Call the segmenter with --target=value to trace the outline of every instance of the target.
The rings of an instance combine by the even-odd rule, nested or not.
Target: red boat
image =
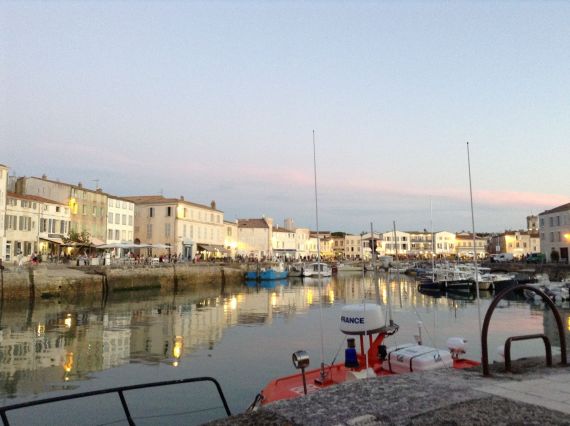
[[[465,351],[465,340],[457,337],[448,339],[448,350],[437,349],[421,345],[421,343],[401,345],[389,348],[383,345],[384,339],[398,331],[398,325],[391,322],[389,325],[383,325],[383,318],[380,305],[368,304],[347,305],[342,309],[340,321],[340,332],[353,337],[348,338],[345,353],[345,362],[327,366],[323,365],[319,368],[306,371],[309,364],[308,354],[303,351],[293,353],[293,364],[301,373],[279,378],[270,382],[260,393],[255,401],[264,404],[298,397],[341,383],[371,377],[379,377],[418,371],[426,371],[442,368],[468,368],[479,365],[479,362],[461,358]],[[355,337],[359,338],[359,352],[355,347]],[[369,349],[365,351],[365,340],[368,340]]]

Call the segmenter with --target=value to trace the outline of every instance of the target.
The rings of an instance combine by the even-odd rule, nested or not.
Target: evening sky
[[[476,231],[497,231],[524,228],[526,216],[570,201],[568,166],[570,119],[570,2],[259,2],[105,2],[1,2],[0,7],[0,161],[18,175],[41,176],[95,188],[120,196],[162,193],[208,205],[213,199],[228,219],[270,216],[279,224],[289,216],[300,226],[315,228],[312,130],[316,135],[320,230],[359,232],[370,228],[389,230],[394,219],[401,230],[430,229],[430,201],[434,228],[454,231],[471,230],[466,141],[470,142]]]

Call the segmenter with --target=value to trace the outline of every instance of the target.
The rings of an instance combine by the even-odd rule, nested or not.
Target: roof
[[[566,203],[566,204],[559,206],[549,210],[545,210],[544,212],[540,213],[539,214],[539,215],[548,214],[559,212],[566,211],[570,210],[570,203]]]
[[[295,233],[295,231],[294,230],[290,230],[286,228],[282,227],[273,227],[273,232],[288,233]]]
[[[473,238],[473,234],[467,233],[457,233],[456,235],[456,239],[465,240],[472,240]],[[486,238],[476,234],[476,239],[486,239]]]
[[[97,189],[91,189],[86,187],[81,184],[72,184],[64,182],[48,179],[48,178],[32,176],[30,177],[24,177],[26,176],[19,178],[20,179],[35,179],[41,181],[43,181],[66,186],[84,191],[109,196],[109,194],[105,192],[103,192],[101,188]]]
[[[238,227],[241,228],[270,228],[265,220],[266,219],[260,218],[262,219],[238,219]]]
[[[34,201],[43,203],[47,203],[61,205],[66,205],[63,203],[56,201],[37,196],[31,195],[22,194],[11,192],[7,192],[7,197],[21,199]]]
[[[187,201],[183,197],[179,198],[167,198],[161,195],[141,195],[137,196],[125,196],[121,198],[135,203],[136,204],[176,204],[180,203],[219,212],[223,212],[210,206],[204,205]]]

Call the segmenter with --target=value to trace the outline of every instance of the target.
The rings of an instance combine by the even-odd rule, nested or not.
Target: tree
[[[68,238],[64,238],[64,241],[66,244],[71,243],[77,243],[83,245],[89,245],[90,243],[90,234],[86,231],[81,231],[83,232],[79,233],[76,231],[71,230]]]

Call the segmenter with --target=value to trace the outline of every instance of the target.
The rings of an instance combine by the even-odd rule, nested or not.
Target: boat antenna
[[[436,253],[435,242],[435,237],[433,227],[433,211],[432,200],[430,196],[430,218],[431,242],[432,252],[431,254],[432,260],[431,264],[432,268],[432,282],[435,282],[435,257]]]
[[[468,165],[469,185],[470,196],[471,216],[472,222],[473,244],[473,259],[475,279],[475,285],[477,301],[478,313],[478,320],[479,340],[481,341],[482,326],[481,325],[481,309],[480,305],[479,282],[479,277],[477,260],[476,243],[475,225],[474,218],[473,199],[472,192],[472,184],[470,162],[470,157],[469,142],[467,142],[467,153]]]
[[[381,303],[379,286],[379,282],[377,274],[376,265],[376,247],[373,228],[373,224],[371,221],[370,225],[371,233],[371,239],[372,259],[373,277],[375,289],[376,301],[379,306]]]
[[[313,143],[314,175],[315,208],[316,220],[317,242],[317,262],[318,278],[320,295],[319,299],[320,311],[320,337],[321,343],[320,354],[321,358],[320,375],[321,384],[325,382],[326,377],[324,365],[324,341],[323,318],[323,287],[321,271],[320,240],[319,224],[318,205],[317,179],[316,156],[315,132],[313,129],[312,136]]]

